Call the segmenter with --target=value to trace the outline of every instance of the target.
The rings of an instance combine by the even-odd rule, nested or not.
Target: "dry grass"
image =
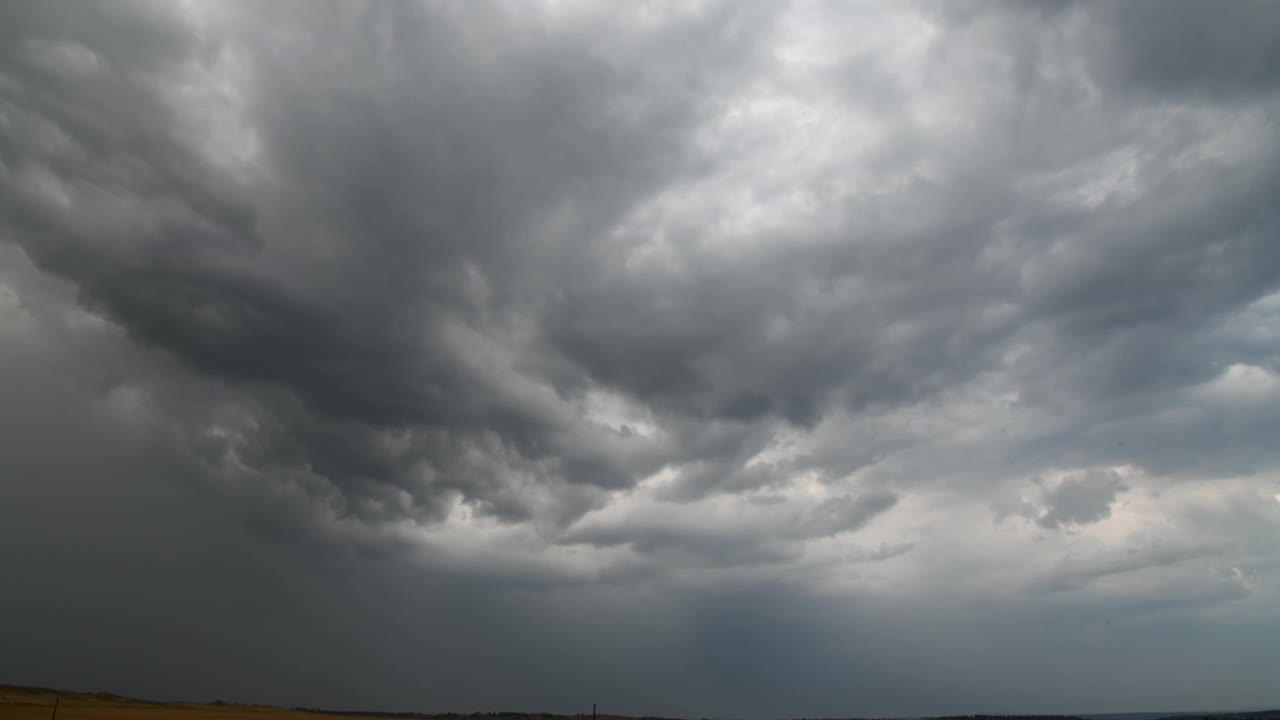
[[[59,698],[57,720],[325,720],[326,716],[275,707],[227,704],[165,703],[138,700],[105,694],[90,694],[21,687],[0,686],[0,720],[50,720],[55,698]]]

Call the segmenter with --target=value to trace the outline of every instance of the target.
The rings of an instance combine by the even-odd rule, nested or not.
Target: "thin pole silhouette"
[[[56,716],[59,702],[60,698],[55,697],[55,703],[52,713],[51,720],[56,720]]]

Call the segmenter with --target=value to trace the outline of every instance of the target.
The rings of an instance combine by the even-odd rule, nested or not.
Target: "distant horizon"
[[[1141,720],[1180,716],[1239,715],[1262,713],[1280,713],[1280,706],[1260,708],[1102,713],[955,713],[940,715],[904,715],[882,716],[847,715],[819,716],[783,716],[779,717],[710,715],[698,716],[676,716],[599,712],[563,712],[507,709],[503,710],[443,711],[414,709],[342,708],[313,707],[301,705],[280,705],[239,701],[235,699],[217,698],[206,700],[195,700],[188,698],[170,698],[164,699],[137,697],[106,690],[78,690],[0,682],[0,689],[30,690],[60,695],[102,696],[146,703],[211,705],[220,704],[253,707],[270,707],[333,715],[358,716],[364,714],[436,717],[511,716],[529,716],[550,715],[556,718],[597,716],[603,718],[655,718],[661,720],[945,720],[949,718],[983,717],[1002,718],[1084,718],[1088,720],[1105,720],[1109,718],[1128,718],[1132,720]]]

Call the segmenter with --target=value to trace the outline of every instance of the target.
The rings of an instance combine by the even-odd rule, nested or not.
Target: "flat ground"
[[[326,720],[327,716],[268,706],[223,704],[173,703],[150,702],[106,694],[91,694],[22,687],[0,686],[0,720],[50,720],[55,698],[59,698],[57,720]],[[354,720],[352,717],[332,720]]]

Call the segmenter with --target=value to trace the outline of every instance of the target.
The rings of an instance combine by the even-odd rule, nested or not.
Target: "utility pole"
[[[593,705],[592,720],[597,720],[596,708],[596,704],[594,702]]]

